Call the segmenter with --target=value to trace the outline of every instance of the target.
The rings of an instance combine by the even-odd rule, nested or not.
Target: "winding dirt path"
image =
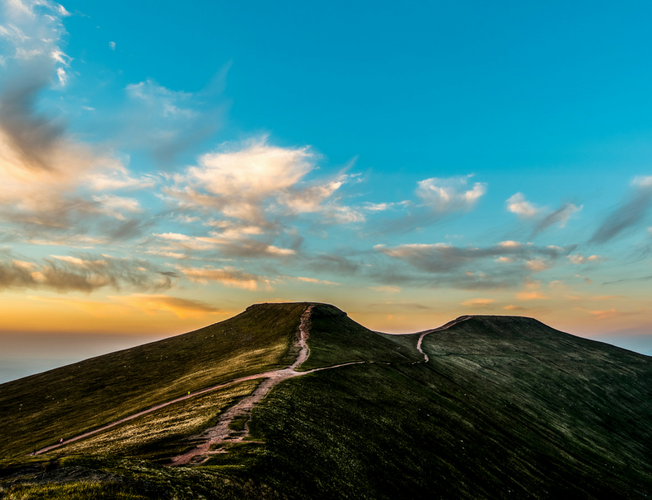
[[[429,331],[421,334],[418,340],[416,348],[424,357],[424,362],[428,363],[429,359],[429,358],[427,354],[422,350],[422,343],[425,336],[429,333]]]
[[[429,362],[429,358],[427,354],[423,351],[422,347],[422,343],[426,335],[436,332],[440,331],[445,330],[455,325],[463,322],[471,318],[473,316],[461,316],[437,328],[430,330],[425,331],[421,333],[416,346],[417,350],[424,356],[424,361],[425,363]],[[412,364],[420,363],[421,362],[416,362]]]
[[[253,408],[279,383],[290,378],[302,376],[324,370],[338,368],[351,365],[364,363],[364,361],[347,363],[328,367],[319,368],[303,372],[295,371],[309,357],[309,349],[307,343],[309,336],[308,324],[313,306],[309,306],[303,314],[300,322],[298,344],[300,351],[294,363],[287,368],[258,375],[257,378],[266,378],[252,394],[244,398],[238,403],[224,412],[215,426],[205,430],[202,434],[191,438],[201,442],[196,447],[183,454],[173,458],[167,466],[176,466],[190,464],[200,464],[208,460],[212,454],[224,453],[224,450],[210,450],[216,445],[224,443],[234,443],[243,441],[249,434],[248,424]],[[246,418],[243,431],[235,431],[229,428],[234,419]]]
[[[241,382],[259,379],[264,379],[254,392],[224,412],[215,426],[192,438],[201,444],[182,455],[173,458],[169,466],[184,465],[190,463],[201,463],[208,460],[210,454],[221,453],[222,451],[211,451],[212,446],[227,442],[240,442],[249,435],[247,423],[256,404],[266,397],[272,388],[284,380],[325,370],[366,363],[365,361],[352,362],[300,372],[296,371],[308,358],[310,353],[307,341],[309,337],[309,322],[313,306],[309,305],[301,316],[297,344],[299,352],[294,362],[288,367],[284,369],[269,371],[243,377],[224,383],[202,389],[172,400],[159,404],[96,429],[35,451],[32,455],[40,455],[102,432],[129,421],[179,402],[213,391],[229,387]],[[428,363],[429,358],[422,348],[422,343],[426,335],[449,328],[470,318],[472,316],[462,316],[437,328],[420,333],[416,348],[425,357],[423,362]],[[243,432],[234,431],[228,427],[237,418],[246,418]]]
[[[189,463],[193,458],[200,456],[200,461],[204,461],[208,458],[202,456],[208,453],[212,445],[227,441],[240,441],[248,435],[248,429],[245,423],[245,432],[235,436],[230,436],[235,432],[228,428],[235,418],[246,416],[248,421],[252,409],[259,402],[280,382],[289,378],[305,375],[319,371],[341,367],[365,362],[355,362],[315,369],[303,372],[294,371],[309,357],[309,349],[307,343],[309,336],[308,325],[313,306],[309,305],[302,315],[299,330],[299,337],[297,343],[299,353],[296,359],[288,368],[264,372],[239,378],[228,382],[208,387],[169,401],[161,403],[88,432],[68,439],[63,442],[48,446],[38,450],[31,455],[39,455],[51,451],[110,429],[121,424],[182,401],[217,390],[229,387],[241,382],[259,379],[265,379],[255,390],[252,394],[242,399],[239,403],[225,411],[217,425],[207,430],[195,439],[202,441],[200,445],[183,455],[173,458],[170,465],[181,465]]]

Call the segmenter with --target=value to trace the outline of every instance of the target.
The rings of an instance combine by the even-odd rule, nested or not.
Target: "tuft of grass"
[[[239,416],[234,419],[229,425],[229,429],[233,430],[237,432],[241,432],[245,430],[245,426],[249,418],[248,416]]]

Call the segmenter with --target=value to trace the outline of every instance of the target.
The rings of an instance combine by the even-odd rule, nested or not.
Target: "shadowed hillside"
[[[608,345],[564,334],[528,317],[464,316],[436,330],[397,336],[371,332],[331,305],[315,304],[309,312],[309,356],[295,376],[278,384],[249,414],[228,424],[234,435],[217,444],[205,461],[192,466],[166,467],[174,454],[194,446],[202,429],[211,427],[228,408],[255,389],[261,379],[246,381],[170,405],[94,436],[35,457],[23,456],[35,417],[13,419],[21,425],[20,432],[8,431],[4,437],[5,479],[1,480],[8,498],[41,498],[42,488],[68,488],[68,498],[92,498],[81,488],[108,488],[135,498],[357,498],[380,499],[415,498],[605,498],[652,498],[652,363],[650,358]],[[160,354],[146,369],[157,374],[143,378],[157,400],[178,394],[179,375],[194,389],[291,364],[296,353],[297,328],[307,304],[256,305],[231,320],[185,335],[140,347],[140,358]],[[14,401],[30,412],[39,404],[29,389],[36,379],[53,387],[65,387],[64,368],[0,386],[0,399],[22,387],[26,393]],[[201,353],[202,369],[173,355],[190,335],[204,349],[210,334],[225,339],[209,353]],[[134,349],[85,361],[86,366],[104,367],[107,386],[117,383],[117,358]],[[106,421],[122,405],[118,399],[100,399],[101,391],[92,398]],[[71,411],[71,433],[87,428],[76,407]],[[139,384],[129,394],[147,393]],[[48,433],[61,424],[47,422]],[[75,480],[63,480],[76,470]]]

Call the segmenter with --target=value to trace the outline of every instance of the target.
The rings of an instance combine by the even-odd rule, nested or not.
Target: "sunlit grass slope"
[[[412,498],[603,498],[651,498],[652,492],[652,363],[649,357],[559,332],[528,318],[473,317],[448,329],[426,335],[423,347],[431,361],[426,364],[401,363],[356,365],[292,380],[276,388],[254,412],[253,435],[266,440],[265,446],[252,445],[212,459],[213,465],[226,467],[249,462],[248,476],[264,481],[293,498],[358,498],[381,499]],[[334,341],[338,336],[328,337],[329,357],[346,356],[347,343]],[[325,332],[342,329],[341,319],[333,317],[319,326]],[[390,355],[378,352],[378,358]]]
[[[556,331],[531,318],[471,316],[445,330],[426,334],[422,347],[431,360],[426,364],[416,348],[419,335],[393,336],[375,333],[354,322],[335,307],[315,304],[308,343],[311,355],[303,368],[324,367],[353,362],[363,363],[320,371],[281,382],[253,411],[248,442],[221,445],[223,450],[201,466],[162,468],[161,457],[183,445],[179,438],[198,428],[256,384],[251,382],[161,410],[104,434],[39,458],[38,467],[52,472],[20,472],[50,483],[38,485],[50,493],[69,486],[59,479],[70,470],[87,471],[80,478],[94,475],[101,478],[99,488],[112,488],[133,498],[208,499],[504,499],[652,499],[652,358]],[[287,343],[294,338],[305,304],[251,308],[239,321],[257,318],[267,322],[256,330],[277,355],[277,365],[289,364],[292,356]],[[0,477],[0,487],[26,499],[41,497]],[[271,361],[259,361],[257,366],[270,366]],[[234,368],[222,377],[234,378]]]
[[[20,455],[84,432],[151,406],[195,390],[243,376],[289,365],[295,357],[294,344],[299,323],[307,304],[262,304],[250,308],[236,317],[193,332],[91,359],[0,385],[0,414],[2,425],[0,440],[1,460]]]

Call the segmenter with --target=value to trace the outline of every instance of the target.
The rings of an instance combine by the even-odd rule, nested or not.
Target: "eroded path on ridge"
[[[237,404],[224,412],[216,426],[206,430],[198,439],[204,441],[196,448],[179,457],[174,458],[171,465],[180,465],[188,463],[194,457],[205,454],[212,445],[225,441],[233,431],[228,428],[235,418],[244,416],[248,418],[253,407],[267,395],[273,387],[282,381],[292,377],[301,376],[323,370],[337,368],[362,362],[348,363],[329,367],[319,368],[303,372],[294,371],[309,357],[309,350],[307,340],[309,336],[308,325],[313,306],[311,305],[302,313],[297,344],[299,351],[296,359],[288,368],[264,372],[243,377],[224,383],[202,389],[172,400],[156,405],[93,430],[68,439],[63,442],[48,446],[38,450],[31,455],[43,454],[110,429],[124,423],[182,401],[217,390],[229,387],[245,381],[260,379],[265,379],[252,394],[246,397]],[[230,441],[242,441],[248,432]]]
[[[299,337],[298,341],[299,353],[294,363],[285,369],[265,373],[253,377],[265,379],[254,391],[251,395],[247,396],[235,405],[224,412],[215,426],[206,430],[200,435],[190,438],[201,442],[196,447],[181,455],[174,457],[168,465],[175,466],[189,464],[200,464],[209,459],[211,454],[224,453],[223,449],[214,450],[210,449],[224,443],[234,443],[242,441],[249,436],[248,424],[253,409],[276,385],[285,380],[324,370],[338,368],[350,365],[364,363],[364,361],[353,362],[301,372],[295,371],[308,359],[309,351],[307,343],[309,336],[308,326],[313,306],[309,306],[302,315],[299,330]],[[236,419],[245,419],[244,428],[241,432],[235,431],[229,427]]]
[[[412,364],[422,363],[425,362],[425,363],[429,362],[429,358],[427,354],[423,351],[422,347],[422,343],[426,335],[436,332],[440,331],[445,330],[455,325],[463,322],[472,317],[470,316],[461,316],[437,328],[425,331],[420,334],[416,348],[424,356],[424,360]]]
[[[299,352],[294,362],[287,368],[259,373],[243,377],[224,383],[208,387],[146,409],[80,435],[68,439],[61,443],[54,444],[38,450],[30,455],[39,455],[59,448],[102,432],[129,421],[182,401],[217,390],[229,387],[245,381],[264,379],[262,383],[250,394],[222,414],[217,424],[191,439],[200,443],[196,447],[181,455],[174,457],[168,465],[172,466],[203,463],[212,454],[225,452],[221,450],[210,450],[219,444],[240,442],[249,436],[248,424],[253,408],[279,383],[287,379],[306,375],[320,371],[367,363],[367,361],[357,361],[300,372],[296,371],[309,357],[309,348],[307,342],[309,335],[309,322],[313,307],[309,305],[303,313],[300,321],[297,344]],[[422,348],[422,342],[426,335],[449,328],[470,318],[470,316],[463,316],[440,327],[420,333],[416,348],[424,356],[424,360],[416,363],[428,362],[429,358]],[[246,419],[243,431],[235,431],[229,427],[237,419]]]

